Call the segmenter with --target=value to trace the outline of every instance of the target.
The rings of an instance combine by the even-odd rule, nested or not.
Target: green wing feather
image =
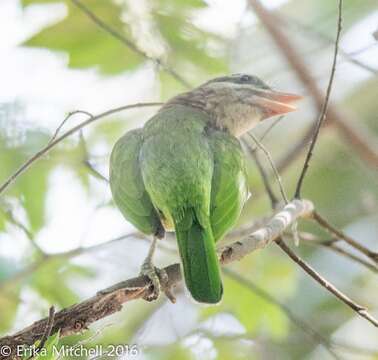
[[[220,239],[234,226],[238,219],[245,202],[248,196],[248,191],[246,174],[243,151],[238,140],[227,133],[219,130],[215,130],[209,133],[208,140],[212,150],[214,158],[214,169],[212,182],[211,203],[211,216],[210,214],[212,228],[215,241]]]
[[[110,185],[114,201],[121,211],[125,218],[141,231],[146,234],[150,234],[157,233],[161,227],[159,218],[157,213],[144,186],[139,163],[139,154],[142,142],[142,129],[136,129],[128,132],[117,141],[112,151],[110,162]]]

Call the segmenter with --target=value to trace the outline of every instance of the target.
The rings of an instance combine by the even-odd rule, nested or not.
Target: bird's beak
[[[294,111],[298,108],[292,104],[295,102],[303,98],[303,96],[289,93],[280,92],[272,90],[265,90],[263,91],[259,91],[255,93],[254,102],[257,105],[262,108],[265,114],[263,118],[264,119],[277,115],[281,115],[290,112]]]

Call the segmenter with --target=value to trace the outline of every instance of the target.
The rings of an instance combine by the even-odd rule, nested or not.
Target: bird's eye
[[[242,75],[240,79],[241,82],[250,82],[252,78],[250,77],[252,76],[246,75]]]

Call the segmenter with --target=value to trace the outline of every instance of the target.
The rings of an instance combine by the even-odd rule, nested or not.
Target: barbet
[[[166,231],[175,231],[186,285],[193,298],[200,303],[216,303],[221,300],[223,290],[219,264],[215,245],[235,224],[248,197],[248,190],[243,151],[238,139],[264,119],[296,110],[292,103],[301,97],[296,95],[273,90],[257,77],[245,74],[238,74],[213,79],[191,91],[178,95],[167,102],[142,128],[130,131],[118,140],[112,152],[110,164],[110,184],[114,200],[126,219],[142,232],[153,236],[153,244],[141,272],[150,276],[154,287],[153,298],[158,295],[159,283],[151,260],[157,238],[163,238]]]

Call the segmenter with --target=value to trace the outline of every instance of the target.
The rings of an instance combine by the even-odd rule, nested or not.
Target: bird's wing
[[[222,131],[218,131],[209,132],[209,142],[213,152],[214,160],[214,169],[212,182],[211,199],[211,223],[214,236],[216,241],[222,238],[235,224],[239,217],[244,204],[247,199],[248,193],[246,173],[243,152],[240,144],[238,140],[232,136]]]
[[[142,130],[138,129],[130,131],[118,140],[112,151],[110,162],[110,185],[114,201],[121,211],[125,218],[141,231],[146,234],[156,233],[161,226],[157,212],[154,208],[144,185],[140,169],[139,160],[139,154],[142,141],[141,134]]]

